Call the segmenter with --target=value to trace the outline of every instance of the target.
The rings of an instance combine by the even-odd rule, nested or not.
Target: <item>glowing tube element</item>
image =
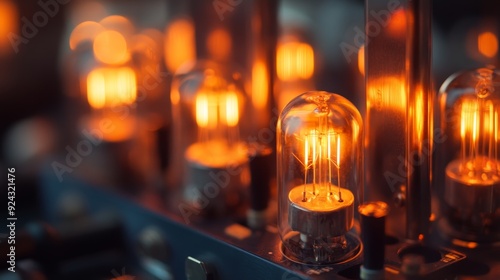
[[[87,100],[92,110],[90,116],[89,125],[93,128],[99,128],[102,121],[108,122],[114,127],[112,131],[103,135],[106,140],[114,142],[125,140],[131,138],[135,130],[136,121],[136,117],[130,106],[135,102],[137,94],[137,85],[135,72],[130,67],[103,67],[91,71],[87,77]]]
[[[437,154],[435,163],[436,185],[442,195],[440,199],[442,229],[451,237],[466,242],[475,242],[484,243],[500,241],[500,159],[498,155],[498,149],[500,145],[498,138],[498,113],[500,109],[500,100],[499,73],[496,69],[482,68],[474,71],[462,72],[454,75],[445,81],[440,91],[439,118],[438,127],[444,134],[446,140],[436,147]]]
[[[278,176],[279,198],[279,228],[285,254],[290,259],[297,262],[320,264],[339,262],[354,257],[359,251],[359,240],[349,232],[353,225],[354,206],[361,201],[362,185],[362,168],[363,164],[361,130],[362,124],[360,114],[350,102],[338,95],[325,92],[307,92],[293,99],[285,108],[281,114],[278,123]]]
[[[244,122],[243,115],[246,101],[242,85],[239,80],[234,80],[240,75],[235,75],[219,65],[208,62],[199,62],[177,72],[174,78],[172,91],[176,100],[173,107],[174,119],[178,120],[174,127],[176,160],[185,163],[179,172],[181,176],[177,182],[183,186],[184,201],[193,207],[203,209],[202,213],[208,216],[213,215],[221,215],[240,204],[239,198],[243,187],[249,185],[248,168],[248,157],[246,144],[241,139],[240,130]],[[213,191],[213,187],[221,183],[215,174],[226,174],[228,179],[223,180],[223,186],[217,187],[218,195],[209,194],[205,196],[205,192]],[[211,199],[205,208],[203,203],[207,201],[207,196]]]

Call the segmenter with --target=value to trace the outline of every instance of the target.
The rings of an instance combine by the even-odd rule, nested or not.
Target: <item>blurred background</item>
[[[135,60],[140,60],[142,64],[172,75],[182,63],[205,51],[224,57],[228,33],[221,29],[212,33],[205,46],[194,46],[194,29],[204,29],[203,22],[214,22],[226,28],[235,22],[235,14],[244,14],[245,6],[220,6],[219,10],[209,1],[194,4],[189,1],[150,0],[144,1],[24,1],[0,0],[0,154],[0,166],[15,166],[24,172],[36,172],[40,159],[57,147],[69,143],[66,137],[78,106],[73,106],[70,101],[76,84],[74,76],[88,66],[83,62],[91,53],[86,53],[89,42],[97,27],[80,23],[88,21],[96,23],[108,17],[108,25],[128,36],[129,48],[137,49]],[[280,108],[292,97],[307,90],[318,89],[339,93],[350,99],[362,112],[364,105],[364,72],[363,56],[354,40],[358,31],[364,27],[364,1],[356,0],[314,1],[284,0],[278,2],[278,14],[276,62],[276,75],[273,99],[276,107]],[[433,75],[436,91],[446,77],[459,70],[473,68],[489,64],[498,65],[498,37],[500,33],[499,2],[494,0],[464,1],[444,1],[433,1]],[[150,99],[157,98],[162,101],[144,110],[159,114],[152,119],[169,124],[171,111],[169,102],[170,80],[167,75]],[[19,210],[25,210],[36,206],[31,187],[26,199],[20,200]],[[244,37],[233,39],[234,46],[245,44]],[[397,29],[397,21],[405,20],[396,14],[392,23]],[[18,190],[22,192],[31,182],[23,182]],[[20,176],[19,180],[34,178]],[[169,139],[164,139],[166,147]]]
[[[127,69],[133,69],[139,86],[137,95],[128,101],[126,96],[120,101],[124,104],[138,103],[131,110],[143,119],[147,131],[155,135],[153,143],[146,139],[149,156],[134,156],[143,169],[156,172],[155,178],[138,179],[148,181],[148,185],[161,185],[170,163],[168,155],[173,123],[170,89],[174,74],[184,63],[194,59],[209,56],[221,62],[229,61],[243,73],[254,80],[263,75],[271,78],[263,91],[270,90],[266,110],[281,109],[293,97],[308,90],[319,89],[341,94],[354,103],[363,112],[365,104],[363,47],[366,42],[359,37],[364,27],[364,0],[282,0],[277,2],[277,24],[255,27],[247,10],[251,1],[141,0],[64,1],[50,0],[33,1],[17,0],[0,0],[0,167],[4,170],[9,166],[17,169],[17,207],[21,225],[39,218],[37,175],[52,154],[76,143],[78,138],[75,134],[83,113],[105,107],[104,101],[87,97],[89,104],[82,105],[82,92],[92,93],[92,81],[82,82],[81,77],[99,69],[98,75],[107,75],[106,69],[110,68],[122,70],[119,79],[129,79]],[[433,58],[432,74],[436,91],[446,78],[455,71],[499,64],[498,43],[500,32],[500,2],[493,0],[442,0],[433,2],[432,51]],[[260,28],[264,41],[276,45],[272,63],[262,68],[252,62],[262,56],[248,38],[255,28]],[[388,24],[398,32],[405,15],[395,13]],[[113,141],[135,133],[119,127]],[[100,182],[117,181],[103,174]],[[247,49],[257,50],[249,59]],[[104,165],[88,168],[106,169]],[[258,99],[252,99],[257,108],[259,103]],[[259,71],[270,71],[261,76]],[[5,187],[1,191],[3,198]]]

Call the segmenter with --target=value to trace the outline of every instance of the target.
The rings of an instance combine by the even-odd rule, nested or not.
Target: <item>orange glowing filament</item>
[[[292,41],[280,44],[277,51],[277,74],[279,79],[283,81],[289,81],[301,79],[305,80],[312,77],[314,70],[314,51],[310,44]]]
[[[307,201],[309,195],[315,197],[332,196],[332,175],[336,168],[338,192],[336,199],[340,202],[342,201],[340,176],[341,172],[340,168],[341,146],[340,134],[328,128],[324,128],[323,130],[317,129],[310,130],[303,136],[304,146],[303,162],[300,160],[304,168],[303,202]],[[334,156],[332,151],[336,153]]]
[[[87,78],[87,98],[91,107],[95,109],[110,108],[114,106],[125,104],[131,104],[135,102],[137,89],[136,86],[136,79],[134,71],[128,67],[121,67],[119,68],[99,68],[90,72]]]
[[[496,108],[493,102],[479,98],[470,98],[462,101],[460,112],[460,125],[461,151],[462,163],[460,167],[461,174],[467,177],[471,181],[480,181],[499,180],[500,168],[498,154],[498,112],[500,108],[497,104]]]
[[[198,128],[199,140],[201,142],[209,142],[215,140],[220,140],[227,141],[229,145],[239,140],[238,131],[239,118],[240,114],[240,103],[238,95],[235,90],[229,89],[223,90],[219,90],[212,88],[205,88],[203,92],[199,93],[195,98],[195,117]]]
[[[136,123],[136,119],[134,115],[130,115],[130,108],[126,109],[122,106],[131,104],[135,102],[137,89],[135,72],[129,67],[105,67],[98,68],[90,72],[87,77],[87,99],[89,104],[93,110],[93,116],[90,120],[91,127],[100,127],[104,123],[109,123],[110,130],[102,136],[108,141],[120,141],[128,139],[133,135]]]

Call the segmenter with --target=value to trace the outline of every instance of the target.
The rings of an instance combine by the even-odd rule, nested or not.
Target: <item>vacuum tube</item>
[[[440,224],[449,237],[456,241],[463,241],[479,243],[487,243],[500,241],[500,163],[499,153],[500,143],[499,139],[500,87],[500,72],[492,68],[482,68],[471,71],[466,71],[452,75],[445,81],[440,90],[437,129],[443,135],[434,141],[437,143],[435,168],[436,180],[442,214]]]
[[[350,231],[354,223],[354,209],[362,199],[363,166],[362,123],[360,113],[348,100],[336,94],[320,91],[306,92],[293,99],[283,110],[278,121],[277,136],[279,211],[278,226],[283,245],[283,253],[291,260],[302,263],[319,264],[337,263],[351,259],[360,252],[360,240]]]
[[[239,204],[243,187],[249,183],[247,146],[240,136],[240,131],[245,129],[243,115],[246,102],[240,73],[232,71],[218,64],[207,61],[199,62],[185,65],[178,70],[174,78],[171,98],[173,107],[174,131],[174,152],[180,160],[174,162],[184,162],[181,170],[177,169],[177,180],[183,187],[183,199],[196,209],[202,211],[205,216],[217,216],[224,213],[230,208]]]
[[[163,4],[159,3],[149,6],[139,13],[131,6],[116,5],[110,1],[74,1],[68,8],[66,23],[68,28],[63,36],[64,43],[60,53],[60,69],[62,76],[63,88],[66,95],[64,110],[65,117],[61,124],[65,128],[64,141],[78,153],[78,165],[83,164],[73,174],[98,185],[136,191],[143,188],[156,187],[160,184],[159,156],[156,131],[167,122],[165,109],[168,102],[168,96],[165,89],[170,80],[160,68],[161,34],[157,28],[163,26],[163,20],[156,20],[156,15],[161,15]],[[144,12],[154,17],[145,22],[140,15]],[[57,173],[60,179],[68,175],[62,171]]]

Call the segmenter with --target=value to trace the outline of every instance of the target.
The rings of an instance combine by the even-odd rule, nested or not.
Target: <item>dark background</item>
[[[12,53],[0,57],[0,167],[4,169],[13,165],[6,157],[6,152],[9,148],[5,143],[6,134],[20,121],[36,116],[40,116],[59,121],[64,120],[65,116],[62,109],[64,102],[64,95],[60,68],[62,47],[68,46],[63,36],[66,25],[66,13],[71,3],[59,6],[61,10],[55,16],[50,18],[47,25],[39,29],[37,34],[26,44],[19,44],[19,53]],[[481,62],[468,57],[465,46],[467,28],[472,28],[479,22],[488,21],[498,36],[500,29],[500,1],[490,0],[469,1],[441,0],[433,2],[433,26],[435,41],[433,48],[434,58],[434,81],[437,89],[447,76],[459,70],[481,66]],[[23,1],[14,1],[18,7],[20,19],[25,17],[31,20],[36,12],[41,11],[37,1]],[[332,84],[325,83],[323,78],[318,83],[323,89],[335,91],[343,81],[344,76],[333,82],[327,66],[324,73],[315,73],[328,77],[328,81],[332,80]],[[355,26],[363,26],[363,0],[351,1],[359,7],[353,17],[360,20]],[[36,190],[32,189],[25,194],[28,199],[22,204],[26,206],[34,205],[30,202],[35,200]],[[36,181],[36,177],[19,178],[18,185],[33,185]],[[330,32],[335,32],[335,26],[318,26],[317,28],[328,28]],[[304,1],[299,5],[314,5],[312,1]],[[179,0],[169,2],[175,5],[184,2]],[[314,17],[314,13],[308,11],[306,17]],[[18,188],[21,196],[24,186]],[[14,166],[21,170],[26,166]],[[34,142],[38,139],[28,139]],[[55,126],[56,131],[61,129]],[[290,1],[296,3],[301,1]]]

